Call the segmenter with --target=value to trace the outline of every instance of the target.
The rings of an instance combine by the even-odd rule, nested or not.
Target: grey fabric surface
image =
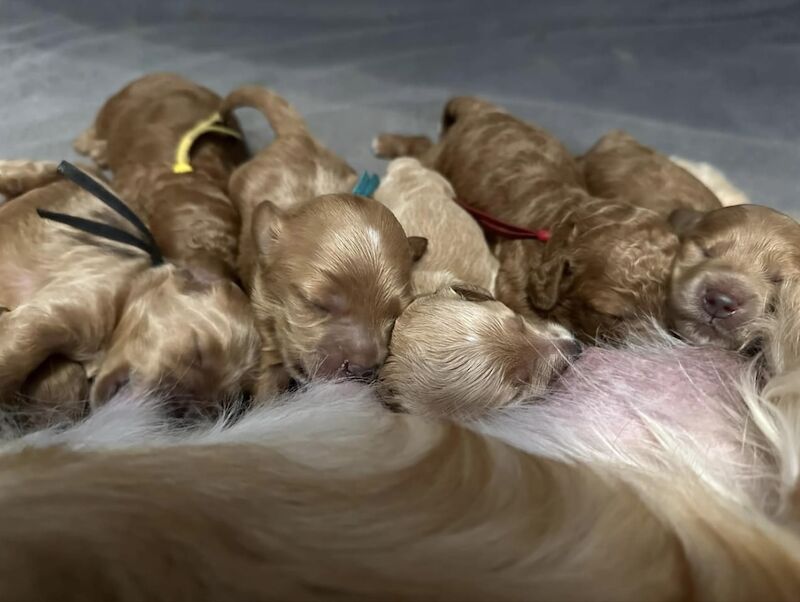
[[[289,2],[232,0],[217,3],[206,0],[103,2],[96,1],[0,0],[0,158],[71,158],[71,140],[88,125],[103,100],[130,79],[150,70],[177,71],[221,92],[242,83],[263,83],[286,95],[308,118],[316,134],[360,169],[382,170],[382,163],[371,157],[370,140],[380,130],[435,133],[443,100],[455,93],[480,93],[551,130],[578,152],[608,129],[621,127],[662,151],[716,164],[755,201],[790,210],[800,210],[800,4],[792,0],[590,0],[534,2],[408,0],[402,3],[354,0]],[[256,146],[269,140],[268,128],[258,116],[250,113],[244,120]]]

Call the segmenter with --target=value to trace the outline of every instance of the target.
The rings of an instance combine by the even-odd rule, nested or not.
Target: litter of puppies
[[[461,95],[445,103],[440,138],[378,132],[372,150],[388,162],[384,176],[360,172],[316,139],[302,115],[277,92],[249,84],[222,96],[178,75],[157,72],[132,82],[108,99],[74,145],[92,164],[55,163],[28,158],[0,160],[0,478],[0,589],[13,600],[155,600],[412,599],[795,599],[800,585],[800,469],[800,225],[792,218],[747,201],[714,167],[663,155],[623,132],[611,132],[576,157],[552,134],[483,99]],[[273,142],[251,155],[234,111],[258,109],[274,132]]]
[[[577,159],[551,134],[480,98],[458,96],[444,105],[441,140],[381,133],[373,145],[377,155],[394,158],[381,185],[377,176],[362,175],[315,139],[297,109],[273,91],[249,84],[222,96],[180,76],[156,72],[128,84],[102,106],[94,123],[76,138],[75,148],[95,162],[77,177],[94,184],[94,195],[118,195],[125,219],[60,176],[54,164],[29,159],[0,162],[0,189],[7,199],[0,209],[0,275],[5,285],[0,297],[0,395],[7,408],[22,410],[51,405],[59,397],[45,381],[63,379],[66,368],[52,375],[44,366],[75,366],[71,391],[88,392],[87,411],[123,388],[160,392],[182,405],[223,397],[261,402],[292,387],[325,378],[376,379],[387,407],[441,416],[482,414],[486,409],[534,401],[574,359],[582,342],[622,342],[656,323],[688,341],[750,352],[763,341],[760,326],[778,302],[782,282],[800,277],[800,226],[791,218],[757,205],[723,208],[714,193],[684,168],[623,132],[611,132]],[[234,110],[255,107],[267,118],[276,136],[268,146],[249,158]],[[96,225],[75,230],[75,220]]]

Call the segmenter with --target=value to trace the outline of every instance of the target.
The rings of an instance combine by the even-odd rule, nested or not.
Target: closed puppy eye
[[[782,284],[784,280],[782,276],[777,274],[774,274],[770,276],[770,280],[773,284],[778,285]]]
[[[309,307],[319,312],[330,313],[330,309],[321,301],[313,298],[300,289],[296,287],[295,291],[298,297]]]
[[[704,257],[706,258],[710,258],[714,257],[713,251],[714,250],[710,248],[705,246],[700,247]]]

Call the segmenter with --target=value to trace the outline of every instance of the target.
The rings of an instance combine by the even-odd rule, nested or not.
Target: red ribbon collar
[[[457,203],[475,218],[478,223],[486,230],[505,238],[514,239],[535,239],[545,243],[549,240],[551,235],[550,231],[546,229],[532,230],[509,224],[498,219],[485,212],[471,206],[456,198]]]

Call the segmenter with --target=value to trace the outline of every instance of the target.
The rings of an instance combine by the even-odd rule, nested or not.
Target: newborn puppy
[[[534,314],[559,322],[590,341],[598,337],[622,338],[632,329],[646,324],[651,318],[662,321],[670,266],[679,242],[667,223],[653,212],[622,202],[592,197],[584,190],[582,174],[570,153],[557,140],[539,128],[516,119],[499,108],[478,98],[458,97],[447,103],[444,113],[441,138],[436,145],[430,145],[420,156],[423,163],[436,169],[450,181],[461,201],[519,227],[551,230],[550,242],[500,239],[494,249],[501,263],[497,279],[497,298],[519,313]],[[394,157],[418,152],[426,147],[419,138],[384,134],[375,139],[375,151],[379,156]]]
[[[673,215],[672,220],[681,235],[682,244],[673,268],[669,294],[668,315],[672,327],[687,340],[697,343],[710,343],[736,349],[747,346],[757,333],[758,320],[771,310],[782,281],[800,277],[800,224],[791,218],[771,209],[756,205],[740,205],[722,208],[708,213],[682,212]]]
[[[594,197],[612,198],[652,210],[666,218],[676,209],[687,209],[703,212],[711,211],[722,206],[716,196],[698,179],[665,156],[643,145],[623,131],[613,131],[600,138],[588,152],[578,159],[583,171],[586,188]]]
[[[401,158],[393,161],[389,164],[385,178],[375,193],[375,198],[389,208],[409,235],[424,237],[429,241],[425,254],[414,266],[413,275],[414,294],[430,293],[436,289],[420,281],[429,278],[429,273],[445,271],[461,282],[493,293],[499,265],[498,260],[493,256],[480,227],[472,217],[455,202],[455,193],[449,182],[438,173],[423,166],[416,158]]]
[[[526,320],[495,299],[492,293],[498,266],[477,223],[454,201],[454,190],[441,175],[422,166],[415,158],[396,159],[389,165],[386,177],[374,196],[391,209],[407,233],[427,237],[429,244],[425,256],[416,264],[412,276],[412,287],[416,298],[398,318],[391,337],[388,357],[380,373],[382,396],[389,407],[426,415],[469,418],[541,394],[552,379],[564,368],[578,348],[566,329],[537,318]]]
[[[261,87],[247,86],[232,92],[225,100],[223,110],[226,114],[238,107],[255,107],[263,112],[275,132],[276,140],[233,173],[229,190],[243,221],[239,260],[240,273],[251,298],[263,344],[259,394],[269,395],[287,386],[291,379],[304,383],[314,377],[340,376],[373,379],[386,356],[389,336],[396,319],[411,300],[410,277],[412,262],[424,253],[426,240],[407,237],[394,215],[375,200],[349,194],[357,179],[353,169],[312,137],[302,117],[284,99]]]
[[[90,397],[93,404],[101,403],[126,383],[140,389],[155,390],[169,397],[216,403],[223,398],[251,388],[259,345],[247,299],[234,283],[224,280],[202,282],[187,271],[170,264],[153,267],[151,258],[134,246],[92,235],[38,216],[38,208],[99,222],[138,237],[131,224],[85,191],[64,180],[33,189],[0,207],[0,305],[9,309],[0,313],[0,403],[13,403],[40,366],[55,355],[81,364],[92,383]],[[42,175],[41,182],[52,181],[53,164],[34,166]],[[12,169],[0,161],[0,176],[26,168],[23,163]],[[35,184],[35,177],[18,173],[15,177]]]
[[[460,283],[451,276],[448,283],[444,279],[434,292],[419,295],[398,318],[391,339],[389,356],[380,374],[382,396],[389,407],[419,414],[452,418],[474,418],[492,410],[530,400],[543,394],[548,386],[578,352],[578,346],[564,327],[538,319],[525,319],[483,291]]]
[[[135,80],[111,97],[100,110],[93,125],[75,141],[76,150],[91,157],[102,167],[109,167],[113,173],[113,186],[133,209],[149,224],[157,243],[166,257],[181,267],[189,267],[200,277],[236,279],[236,258],[240,223],[238,215],[227,195],[227,181],[235,166],[246,160],[246,152],[237,123],[229,116],[224,124],[213,117],[220,110],[221,98],[210,90],[177,75],[157,72]]]

